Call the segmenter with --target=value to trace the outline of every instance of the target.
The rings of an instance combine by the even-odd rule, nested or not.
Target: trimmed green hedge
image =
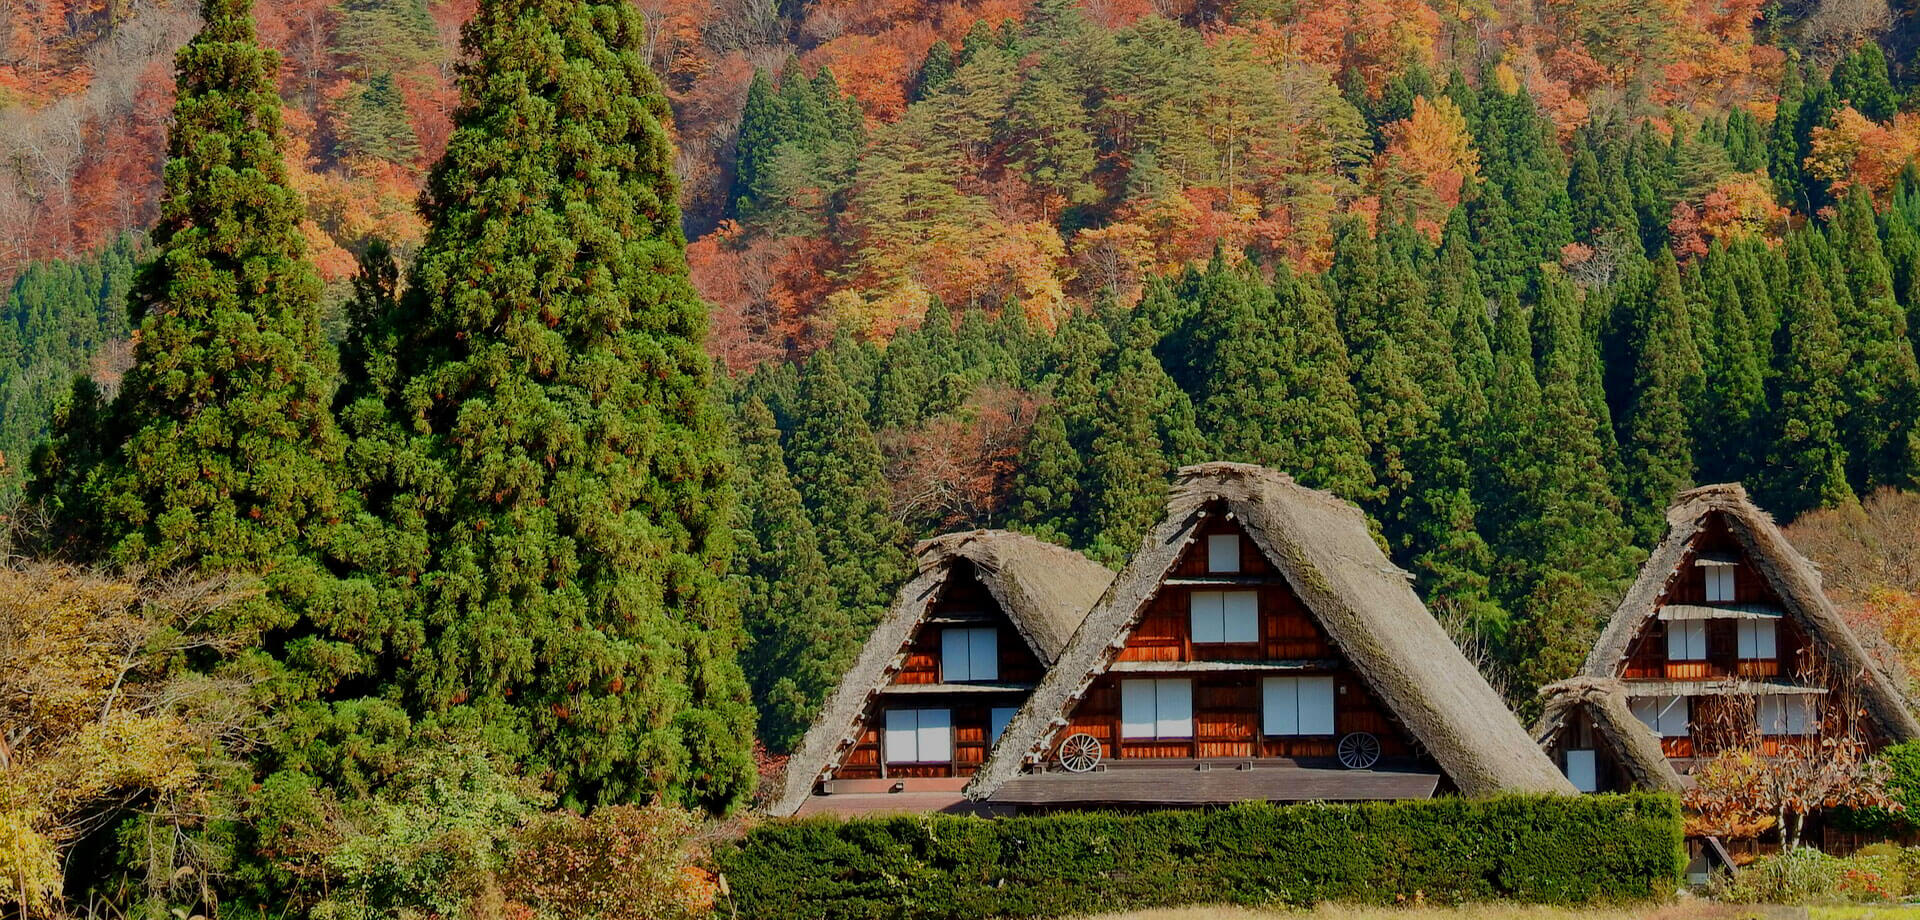
[[[1668,896],[1681,885],[1683,831],[1678,801],[1670,795],[1633,794],[1621,796],[1533,796],[1348,805],[1246,805],[1211,811],[1174,811],[1132,815],[1086,813],[993,819],[932,815],[844,821],[828,818],[769,821],[715,853],[741,917],[751,920],[1036,917],[1194,903],[1305,904],[1330,900],[1377,903],[1416,896],[1446,902],[1504,899],[1557,904],[1634,901]]]

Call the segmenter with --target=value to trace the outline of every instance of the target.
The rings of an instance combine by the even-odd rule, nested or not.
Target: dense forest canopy
[[[1159,515],[1172,471],[1204,459],[1261,462],[1356,503],[1424,599],[1518,710],[1578,665],[1684,487],[1736,479],[1846,575],[1835,590],[1894,661],[1920,653],[1920,589],[1893,550],[1920,480],[1920,104],[1909,10],[1853,0],[1801,4],[1238,0],[292,0],[41,0],[0,23],[0,227],[0,460],[9,549],[45,559],[6,590],[67,599],[49,620],[74,642],[10,646],[46,686],[83,675],[28,772],[0,773],[5,817],[33,831],[27,908],[50,910],[58,892],[154,905],[285,905],[328,918],[509,901],[543,917],[583,916],[533,853],[613,833],[645,850],[672,813],[576,809],[655,802],[725,814],[751,800],[755,754],[788,752],[911,570],[913,540],[957,528],[1008,526],[1122,566]],[[135,714],[165,729],[123,774],[140,795],[61,799],[45,780],[133,730]],[[90,621],[144,637],[116,673],[82,654]],[[385,840],[408,840],[410,862],[377,859]]]

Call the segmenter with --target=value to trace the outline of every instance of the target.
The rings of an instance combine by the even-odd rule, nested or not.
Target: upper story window
[[[950,628],[942,631],[942,681],[947,683],[993,681],[998,680],[997,628]]]
[[[1737,637],[1738,657],[1742,659],[1773,659],[1778,657],[1777,646],[1777,621],[1771,618],[1762,619],[1744,619],[1737,622]]]
[[[1207,539],[1208,572],[1216,574],[1237,573],[1242,571],[1240,556],[1240,539],[1237,533],[1209,535]]]
[[[1735,590],[1735,567],[1731,565],[1709,565],[1701,568],[1705,582],[1705,600],[1711,603],[1730,603],[1736,601]]]
[[[1667,639],[1668,659],[1672,661],[1697,661],[1707,658],[1706,637],[1706,620],[1675,620],[1667,623]]]
[[[1120,685],[1122,702],[1122,738],[1146,740],[1169,739],[1189,739],[1193,737],[1192,682],[1187,679],[1140,679],[1122,681]]]
[[[1192,642],[1197,644],[1248,643],[1259,641],[1258,594],[1252,591],[1227,592],[1195,591],[1190,594],[1190,622]]]

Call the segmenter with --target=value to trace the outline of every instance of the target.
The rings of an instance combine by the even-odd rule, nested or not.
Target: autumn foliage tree
[[[1862,742],[1848,738],[1823,738],[1817,742],[1782,742],[1775,753],[1765,754],[1748,747],[1725,750],[1698,767],[1693,774],[1695,785],[1684,794],[1688,833],[1750,840],[1769,830],[1777,831],[1783,849],[1798,848],[1809,815],[1840,808],[1902,809],[1889,792],[1890,767],[1883,761],[1871,758]]]
[[[244,635],[213,628],[218,611],[257,590],[243,580],[117,579],[61,565],[11,564],[0,567],[0,839],[0,902],[10,903],[23,917],[60,917],[62,896],[111,882],[120,860],[74,860],[74,849],[137,820],[146,831],[124,836],[133,878],[157,906],[169,900],[208,905],[210,898],[204,879],[218,853],[199,846],[177,846],[174,838],[194,840],[214,823],[234,820],[239,810],[225,776],[232,762],[266,739],[269,723],[252,698],[252,680],[235,673],[214,679],[185,668],[187,660],[240,655],[248,647]]]

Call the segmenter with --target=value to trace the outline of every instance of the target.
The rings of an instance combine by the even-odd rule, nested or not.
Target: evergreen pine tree
[[[1627,476],[1626,500],[1637,537],[1647,545],[1658,539],[1665,526],[1664,512],[1675,494],[1691,485],[1694,469],[1692,408],[1698,404],[1705,377],[1691,327],[1690,310],[1672,254],[1663,249],[1655,265],[1654,288],[1639,307],[1631,400],[1622,445]]]
[[[913,88],[912,101],[918,101],[934,94],[952,77],[955,65],[953,48],[946,41],[938,40],[929,49],[923,61]]]
[[[1791,236],[1787,243],[1790,286],[1782,290],[1783,307],[1775,351],[1775,366],[1768,397],[1772,426],[1763,494],[1768,505],[1785,518],[1813,508],[1839,506],[1855,500],[1846,478],[1847,456],[1839,434],[1846,410],[1841,383],[1847,359],[1824,275],[1818,268],[1804,233]]]
[[[1757,447],[1765,437],[1763,426],[1766,413],[1765,370],[1768,355],[1761,352],[1731,264],[1739,257],[1718,243],[1705,259],[1706,269],[1702,272],[1708,302],[1714,306],[1713,323],[1701,336],[1703,343],[1710,340],[1712,346],[1703,348],[1707,386],[1705,408],[1696,428],[1696,453],[1703,479],[1711,482],[1744,480],[1758,468]]]
[[[1391,324],[1402,305],[1424,297],[1424,291],[1406,295],[1391,294],[1377,247],[1363,224],[1349,220],[1337,231],[1333,264],[1325,276],[1335,304],[1336,317],[1351,356],[1360,432],[1379,489],[1364,502],[1380,521],[1392,544],[1403,549],[1408,535],[1405,505],[1413,489],[1416,461],[1412,456],[1438,428],[1438,417],[1417,384]]]
[[[739,416],[740,460],[735,470],[740,503],[738,571],[747,638],[741,661],[760,711],[759,736],[770,749],[782,753],[791,752],[858,649],[861,637],[855,633],[831,585],[815,527],[789,477],[772,415],[763,402],[750,397]]]
[[[1851,106],[1865,116],[1879,122],[1890,122],[1897,109],[1898,95],[1892,83],[1886,59],[1878,43],[1870,40],[1853,50],[1836,64],[1832,77],[1834,91],[1840,102]]]
[[[763,174],[769,171],[778,144],[792,135],[794,129],[787,108],[766,71],[757,69],[749,86],[742,114],[736,149],[734,181],[729,199],[729,211],[737,216],[749,216],[756,204],[755,196],[764,186]]]
[[[125,340],[130,332],[125,301],[141,251],[141,236],[127,233],[87,259],[51,261],[26,265],[0,303],[0,506],[10,505],[19,494],[34,447],[49,434],[48,422],[58,404],[71,396],[73,378],[87,371],[92,358],[111,342]]]
[[[1466,449],[1462,452],[1471,458],[1484,428],[1488,407],[1488,389],[1494,373],[1488,326],[1488,300],[1478,278],[1463,209],[1456,208],[1449,220],[1438,255],[1435,282],[1431,288],[1434,321],[1448,336],[1451,361],[1461,380],[1461,402],[1457,405],[1458,419],[1450,426]]]
[[[1068,206],[1086,204],[1097,200],[1101,189],[1091,181],[1097,162],[1096,140],[1089,128],[1090,117],[1081,99],[1062,85],[1061,75],[1044,68],[1029,74],[1014,97],[1006,120],[999,128],[1010,143],[1008,165],[1024,177],[1026,181],[1042,193],[1042,220],[1052,220],[1058,214],[1049,210],[1053,198]]]
[[[796,422],[787,454],[796,484],[815,523],[833,587],[854,628],[863,636],[878,622],[911,568],[905,549],[906,533],[888,513],[888,494],[880,448],[868,421],[867,401],[848,383],[841,367],[848,362],[850,346],[841,345],[815,354],[808,362],[795,412]]]
[[[662,798],[724,811],[752,789],[751,703],[737,659],[741,623],[724,575],[732,552],[733,506],[724,418],[710,392],[705,309],[687,280],[665,94],[645,64],[641,15],[622,0],[483,1],[468,25],[454,133],[421,201],[429,227],[401,312],[419,318],[418,344],[403,355],[394,414],[411,429],[404,463],[419,494],[401,520],[429,552],[416,563],[420,600],[392,643],[393,679],[411,706],[428,721],[472,725],[576,804]]]
[[[1373,473],[1367,464],[1348,356],[1323,293],[1312,284],[1302,284],[1282,265],[1270,287],[1240,271],[1234,271],[1238,295],[1196,317],[1204,317],[1196,334],[1209,337],[1198,416],[1218,459],[1259,463],[1288,473],[1304,484],[1356,500],[1373,493]]]
[[[1538,413],[1531,427],[1520,433],[1523,454],[1520,479],[1530,490],[1516,527],[1506,534],[1507,565],[1520,565],[1519,577],[1508,583],[1509,603],[1517,610],[1513,644],[1521,686],[1534,686],[1571,675],[1590,647],[1602,617],[1599,599],[1615,595],[1632,569],[1635,553],[1618,501],[1611,490],[1595,423],[1579,385],[1579,366],[1589,340],[1582,333],[1570,286],[1563,280],[1550,278],[1542,299]]]
[[[1169,378],[1153,350],[1158,338],[1144,318],[1133,322],[1125,345],[1116,353],[1113,365],[1103,377],[1085,478],[1091,489],[1088,555],[1114,565],[1136,552],[1141,537],[1162,516],[1169,477],[1175,468],[1200,459],[1202,445],[1189,397]]]
[[[1417,280],[1433,276],[1434,262],[1423,237],[1401,223],[1382,229],[1390,295],[1399,308],[1388,315],[1387,329],[1403,351],[1412,381],[1431,411],[1418,416],[1422,431],[1407,453],[1412,486],[1400,506],[1399,524],[1405,533],[1397,554],[1419,579],[1429,603],[1458,621],[1485,626],[1505,619],[1489,595],[1491,555],[1477,525],[1478,508],[1472,494],[1473,474],[1469,456],[1476,443],[1468,430],[1482,422],[1485,403],[1470,396],[1453,354],[1451,334],[1433,311],[1433,287]],[[1458,308],[1458,293],[1446,295],[1449,324]],[[1474,279],[1461,279],[1462,289]]]
[[[1037,411],[1029,438],[1021,453],[1008,504],[1009,518],[1022,530],[1071,546],[1079,532],[1075,500],[1081,491],[1082,459],[1069,440],[1064,417],[1057,403],[1049,402]]]
[[[346,108],[346,121],[341,139],[341,153],[345,156],[360,156],[396,163],[408,163],[420,155],[420,149],[405,103],[390,72],[382,72],[370,78],[362,89],[352,97]]]
[[[1527,525],[1537,519],[1542,473],[1531,436],[1541,425],[1541,396],[1535,372],[1528,318],[1517,298],[1509,292],[1501,297],[1492,325],[1490,344],[1492,370],[1487,389],[1488,414],[1480,450],[1475,457],[1476,495],[1481,511],[1481,528],[1494,552],[1496,594],[1507,602],[1524,596],[1528,570],[1526,562],[1538,549]]]
[[[1786,68],[1774,121],[1768,139],[1767,168],[1782,203],[1809,215],[1815,214],[1832,202],[1827,184],[1808,172],[1805,163],[1810,154],[1813,128],[1827,124],[1837,105],[1835,96],[1823,73],[1816,69],[1810,71],[1797,62],[1791,62]]]
[[[873,400],[873,425],[879,429],[912,427],[926,417],[940,383],[940,370],[928,352],[922,330],[902,330],[887,344],[884,363],[879,372],[878,385]]]
[[[1766,142],[1763,129],[1755,116],[1746,107],[1735,107],[1728,115],[1725,130],[1725,145],[1734,169],[1740,172],[1755,172],[1766,165]]]
[[[1883,252],[1870,197],[1864,188],[1855,186],[1830,229],[1849,296],[1834,298],[1840,335],[1850,352],[1841,386],[1848,407],[1841,434],[1849,459],[1849,482],[1861,495],[1884,486],[1911,488],[1920,472],[1920,366],[1916,363],[1906,312],[1896,298],[1891,267]]]
[[[329,578],[319,561],[330,524],[345,513],[335,477],[343,446],[330,410],[334,356],[320,328],[320,280],[306,257],[302,202],[289,184],[280,148],[280,101],[275,88],[278,58],[256,42],[248,0],[207,0],[202,30],[177,54],[177,91],[159,221],[152,233],[153,258],[140,267],[129,298],[130,318],[139,325],[133,363],[112,406],[102,411],[80,404],[66,415],[69,426],[84,418],[98,429],[64,433],[65,457],[47,457],[42,493],[54,497],[55,513],[97,524],[102,549],[114,562],[157,570],[266,573],[270,594],[236,609],[245,627],[279,631],[297,626],[300,608],[326,592]]]
[[[436,63],[440,48],[439,34],[426,0],[342,0],[332,8],[336,24],[332,50],[342,59],[343,71],[351,77],[364,80],[379,73],[388,73]]]

